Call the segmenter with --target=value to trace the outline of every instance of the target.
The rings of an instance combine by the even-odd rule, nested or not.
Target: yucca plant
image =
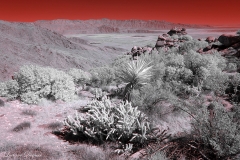
[[[120,71],[118,76],[123,82],[127,83],[127,84],[123,93],[124,97],[124,99],[130,101],[130,92],[134,89],[138,88],[146,84],[151,79],[152,75],[152,67],[151,62],[147,62],[146,60],[140,58],[139,57],[137,61],[132,60],[131,62],[127,63],[126,68],[124,68]]]

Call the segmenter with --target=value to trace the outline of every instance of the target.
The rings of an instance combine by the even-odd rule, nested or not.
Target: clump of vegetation
[[[83,86],[86,84],[89,84],[91,79],[91,75],[88,73],[80,69],[72,68],[67,72],[71,77],[72,75],[75,85],[80,86],[80,85]]]
[[[178,38],[181,40],[189,41],[193,40],[192,36],[188,35],[183,35]]]
[[[64,120],[64,124],[67,126],[72,134],[80,136],[84,136],[96,140],[94,141],[103,142],[107,140],[116,142],[117,141],[122,143],[126,145],[125,147],[131,147],[129,148],[140,146],[147,144],[149,140],[156,140],[159,135],[153,134],[154,130],[148,120],[144,113],[138,110],[137,107],[132,107],[131,103],[127,102],[118,104],[115,104],[105,97],[103,97],[102,101],[94,100],[84,109],[88,109],[86,118],[82,117],[77,113],[76,113],[75,117],[68,116],[68,118]]]
[[[114,81],[115,77],[115,74],[113,69],[109,67],[97,67],[99,68],[94,68],[90,70],[91,78],[91,84],[94,86],[100,87],[100,86],[109,84]]]
[[[151,70],[152,70],[151,62],[147,62],[143,59],[139,59],[135,62],[134,60],[126,64],[128,65],[120,71],[118,77],[119,79],[127,84],[124,91],[123,96],[124,94],[124,99],[130,101],[130,95],[132,90],[137,88],[141,88],[143,85],[147,84],[148,81],[150,81],[152,74]]]
[[[239,113],[235,112],[230,112],[226,111],[222,105],[216,102],[215,102],[210,105],[211,106],[200,108],[196,115],[193,123],[194,133],[194,134],[197,138],[198,142],[203,142],[203,146],[204,145],[206,150],[204,152],[209,155],[212,156],[214,155],[216,159],[224,159],[229,156],[234,155],[240,152],[240,143],[239,118]]]
[[[9,81],[8,81],[0,83],[0,96],[2,97],[6,97],[10,100],[17,98],[19,95],[19,86],[16,80],[11,80]]]
[[[15,74],[14,78],[16,83],[19,87],[19,90],[18,95],[23,102],[30,104],[36,104],[43,98],[51,98],[55,100],[60,99],[65,101],[69,101],[73,99],[75,94],[75,87],[74,83],[73,78],[64,72],[48,67],[43,67],[31,65],[27,65],[20,68],[19,72]]]

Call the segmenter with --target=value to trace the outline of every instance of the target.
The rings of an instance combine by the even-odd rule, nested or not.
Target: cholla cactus
[[[141,111],[139,111],[137,107],[132,107],[130,103],[126,102],[125,105],[122,101],[120,104],[113,104],[105,95],[102,100],[103,101],[93,100],[87,107],[88,110],[86,118],[81,118],[76,112],[76,116],[74,118],[70,117],[64,120],[64,124],[69,127],[71,132],[76,135],[84,135],[87,137],[92,138],[98,141],[104,141],[108,140],[115,141],[119,141],[125,144],[129,143],[136,144],[143,144],[154,136],[150,135],[153,131],[147,118]]]

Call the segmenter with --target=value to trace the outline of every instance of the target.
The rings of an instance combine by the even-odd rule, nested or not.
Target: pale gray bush
[[[80,85],[84,86],[82,85],[89,83],[91,78],[91,75],[88,73],[80,69],[72,68],[70,70],[69,68],[68,74],[73,77],[74,82],[76,85]]]
[[[75,86],[72,77],[64,72],[53,68],[47,67],[43,67],[32,65],[26,65],[22,67],[21,67],[18,73],[16,73],[14,77],[18,83],[19,87],[20,99],[26,103],[30,103],[28,104],[34,103],[38,103],[41,98],[51,98],[51,97],[56,100],[59,99],[66,101],[72,100],[75,94]]]
[[[189,41],[193,40],[192,36],[188,35],[183,35],[178,38],[181,40]]]
[[[99,68],[94,68],[90,70],[91,77],[91,81],[92,85],[97,86],[105,85],[109,84],[115,80],[115,72],[113,68],[107,67],[97,67]]]
[[[71,133],[75,135],[81,136],[85,135],[85,136],[96,140],[102,142],[108,140],[115,141],[119,141],[125,144],[132,143],[145,144],[148,139],[154,138],[149,134],[153,132],[152,131],[151,126],[145,114],[138,110],[137,107],[132,107],[131,103],[126,102],[125,104],[122,102],[118,104],[112,103],[106,96],[102,98],[102,101],[94,100],[86,107],[84,108],[88,110],[87,117],[83,117],[76,113],[75,117],[69,116],[64,120],[64,124],[69,127]]]
[[[0,96],[2,97],[6,97],[10,100],[17,98],[19,95],[19,86],[16,80],[9,80],[11,81],[1,82],[0,85]]]

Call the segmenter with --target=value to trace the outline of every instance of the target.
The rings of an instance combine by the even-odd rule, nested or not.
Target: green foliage
[[[80,69],[72,68],[70,70],[69,68],[68,74],[73,77],[73,78],[75,85],[83,85],[90,82],[91,77],[89,76],[91,75],[86,72]]]
[[[184,55],[185,64],[186,68],[190,69],[193,73],[194,76],[197,72],[198,68],[203,67],[205,67],[209,65],[209,62],[207,58],[194,51],[192,51],[188,52],[188,53]]]
[[[184,61],[184,56],[179,54],[173,53],[169,53],[171,54],[167,54],[164,59],[164,62],[166,65],[167,66],[179,67],[180,68],[185,66]]]
[[[235,63],[228,63],[227,67],[225,69],[229,72],[238,70],[237,69],[237,64]]]
[[[0,96],[5,97],[6,97],[10,100],[15,99],[19,96],[19,86],[16,80],[11,80],[9,81],[8,81],[0,83]]]
[[[178,38],[181,40],[189,41],[193,40],[192,36],[188,35],[183,35]]]
[[[115,80],[115,72],[113,68],[107,67],[98,67],[100,68],[95,68],[90,70],[90,73],[92,77],[91,76],[91,81],[92,85],[97,86],[105,85],[109,84]]]
[[[130,103],[126,102],[125,104],[122,102],[118,104],[115,104],[105,97],[103,97],[101,101],[94,100],[84,109],[88,109],[87,117],[81,117],[77,112],[74,118],[70,116],[64,120],[64,124],[69,127],[71,134],[82,136],[83,135],[89,138],[91,138],[97,141],[103,142],[107,140],[115,141],[119,141],[125,144],[131,143],[134,144],[144,144],[148,140],[152,138],[151,134],[152,130],[146,116],[140,111],[136,108],[132,107]]]
[[[27,65],[22,67],[21,67],[18,73],[16,73],[15,78],[19,86],[19,94],[20,98],[23,102],[31,104],[34,103],[34,104],[38,103],[41,98],[49,98],[51,97],[55,99],[60,99],[66,101],[72,100],[74,98],[75,92],[75,86],[73,80],[73,78],[64,72],[48,67],[43,67],[31,65]]]
[[[122,69],[119,73],[118,78],[122,81],[126,83],[128,83],[125,88],[124,95],[127,100],[130,101],[130,96],[131,90],[135,88],[139,88],[146,84],[151,80],[152,76],[152,66],[150,66],[151,62],[147,62],[143,59],[139,58],[136,62],[134,61],[127,63],[126,68],[122,68]]]
[[[216,93],[221,95],[224,94],[226,89],[227,89],[228,83],[229,82],[228,75],[220,70],[218,69],[216,70],[210,70],[209,73],[210,73],[208,77],[203,81],[203,87],[207,89],[210,89]]]
[[[199,41],[194,39],[190,41],[187,41],[181,44],[180,47],[180,51],[183,52],[190,52],[188,51],[192,50],[196,51],[202,48],[204,48],[208,46],[209,44],[205,41]]]
[[[206,106],[202,108],[198,111],[196,117],[195,115],[196,120],[192,124],[195,129],[195,132],[194,132],[200,141],[203,141],[205,146],[210,149],[214,149],[212,154],[216,154],[217,158],[220,159],[240,152],[240,137],[239,124],[236,122],[234,122],[234,113],[232,112],[227,112],[224,108],[220,103],[214,102],[213,104],[214,108],[213,110],[214,112],[213,118],[209,113],[209,111]]]

